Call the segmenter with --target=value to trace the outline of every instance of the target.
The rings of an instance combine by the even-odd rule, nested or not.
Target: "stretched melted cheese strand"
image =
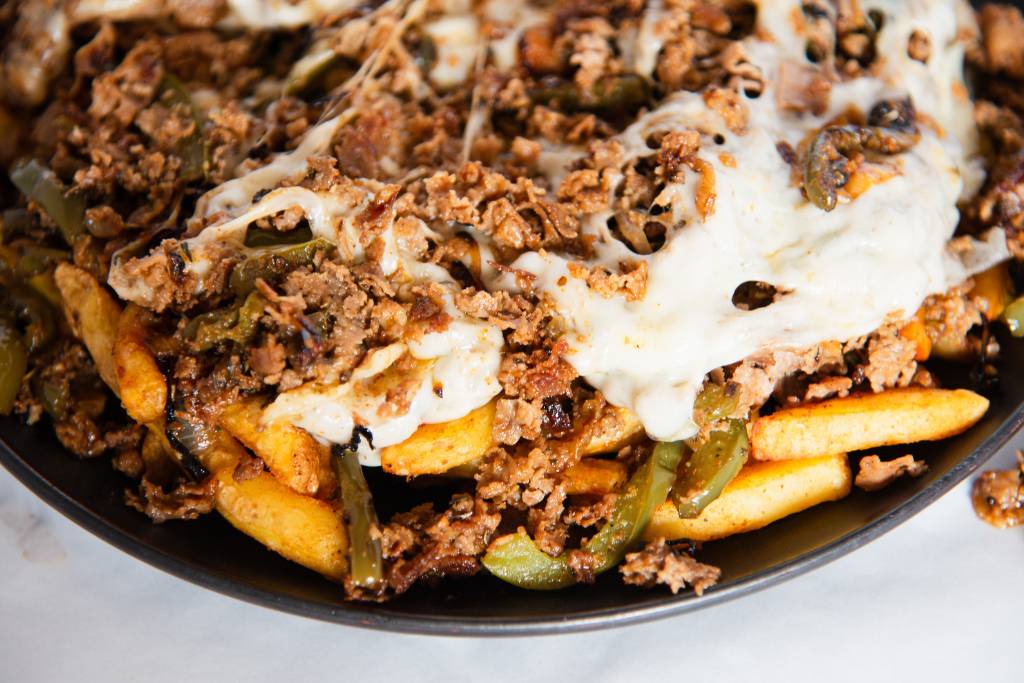
[[[311,24],[324,17],[346,13],[356,8],[360,3],[356,0],[226,0],[224,14],[219,23],[223,28],[237,28],[242,27],[260,29],[293,28]],[[165,16],[171,8],[171,3],[148,0],[79,0],[71,3],[70,17],[76,23],[99,19],[120,20]]]
[[[854,338],[875,330],[892,312],[914,313],[927,294],[943,291],[970,273],[946,248],[958,221],[957,202],[966,172],[976,185],[977,165],[970,157],[975,135],[961,79],[963,48],[955,42],[958,9],[950,2],[885,0],[865,3],[864,9],[879,9],[886,15],[878,49],[885,61],[878,77],[857,79],[834,86],[828,113],[820,118],[779,112],[774,85],[781,63],[805,63],[805,40],[791,20],[801,12],[796,0],[763,0],[759,5],[760,37],[746,41],[748,59],[763,70],[767,87],[759,99],[748,99],[751,126],[745,135],[733,135],[697,94],[681,93],[628,129],[620,138],[629,156],[650,155],[645,143],[651,133],[696,128],[704,134],[700,157],[715,169],[715,212],[702,221],[695,208],[696,174],[663,191],[677,220],[686,221],[653,256],[635,256],[607,233],[607,213],[586,217],[587,230],[599,237],[596,262],[616,269],[619,262],[646,259],[650,270],[646,296],[637,302],[600,296],[568,273],[568,259],[551,253],[526,253],[513,265],[536,275],[538,288],[552,296],[570,326],[568,361],[612,402],[635,410],[651,436],[663,440],[683,439],[697,432],[691,417],[694,397],[707,372],[764,350],[808,346],[825,340]],[[775,149],[778,142],[798,144],[830,118],[854,105],[863,111],[881,99],[911,94],[919,110],[935,118],[949,133],[943,138],[925,129],[917,146],[893,159],[900,173],[828,213],[809,204],[790,180],[790,168]],[[738,285],[750,280],[767,282],[788,293],[769,307],[751,311],[738,310],[730,301]],[[928,32],[934,48],[927,67],[906,57],[907,40],[914,28]],[[1005,246],[996,239],[977,247],[974,268],[1005,256]],[[721,154],[731,155],[736,165],[723,163]]]

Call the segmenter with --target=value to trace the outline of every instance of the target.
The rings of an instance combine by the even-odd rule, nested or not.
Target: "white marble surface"
[[[975,520],[963,485],[902,527],[849,556],[781,586],[696,614],[617,630],[567,636],[498,640],[433,638],[391,635],[323,624],[244,604],[177,580],[120,553],[54,513],[0,469],[0,681],[145,682],[182,681],[432,681],[476,680],[557,681],[716,680],[853,681],[906,680],[1019,681],[1024,653],[1024,530],[996,531]],[[994,463],[1011,461],[1008,449]]]

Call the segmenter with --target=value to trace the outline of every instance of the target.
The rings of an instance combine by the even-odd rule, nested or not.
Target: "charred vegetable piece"
[[[248,227],[244,240],[244,245],[249,248],[275,247],[285,245],[302,244],[313,240],[312,230],[306,223],[290,231],[282,231],[258,228],[254,224]]]
[[[215,311],[201,315],[193,321],[194,327],[192,339],[198,350],[206,351],[220,344],[231,342],[240,345],[248,343],[256,335],[258,323],[267,303],[263,296],[256,292],[251,292],[241,305]]]
[[[17,275],[22,278],[28,278],[48,270],[60,262],[71,260],[71,254],[67,251],[31,244],[20,246],[16,269]]]
[[[305,94],[313,88],[317,82],[322,80],[327,72],[343,61],[342,57],[331,48],[329,40],[319,40],[313,44],[310,50],[294,64],[285,79],[283,90],[283,94],[287,96],[296,96]]]
[[[596,559],[595,574],[601,573],[617,565],[638,540],[650,520],[655,508],[665,500],[683,453],[683,443],[658,443],[650,457],[633,475],[617,501],[609,522],[583,546],[583,550],[592,554]],[[492,544],[482,561],[485,567],[497,577],[516,586],[533,590],[550,590],[564,587],[576,582],[566,555],[551,557],[539,549],[531,538],[522,532],[499,539]]]
[[[13,316],[7,315],[0,315],[0,415],[8,415],[12,410],[24,376],[27,368],[27,349],[17,328]]]
[[[57,319],[55,311],[49,301],[31,287],[19,283],[10,287],[3,294],[4,303],[11,310],[25,323],[24,341],[30,353],[47,346],[57,335]]]
[[[378,522],[369,489],[354,449],[334,446],[332,450],[332,464],[339,484],[346,525],[349,533],[350,555],[350,580],[358,587],[375,590],[381,586],[383,579],[383,559],[380,541],[375,532]]]
[[[717,499],[725,487],[738,473],[746,461],[750,450],[745,424],[739,420],[729,420],[727,431],[712,431],[707,441],[695,450],[689,459],[683,466],[673,487],[672,498],[680,518],[695,518],[712,502]]]
[[[37,203],[43,208],[58,227],[65,241],[71,246],[85,234],[84,224],[85,202],[83,197],[75,193],[67,193],[66,188],[53,172],[34,160],[14,166],[10,173],[11,181],[23,194]]]
[[[192,133],[178,142],[175,151],[182,161],[182,179],[188,182],[204,178],[208,170],[208,153],[202,137],[202,130],[203,120],[202,115],[184,84],[173,74],[168,73],[163,76],[160,85],[160,99],[171,106],[179,105],[189,112],[194,124],[194,129]]]
[[[66,417],[71,404],[71,394],[69,381],[52,378],[44,378],[39,374],[35,374],[32,379],[31,385],[33,393],[47,414],[55,420],[60,420]]]
[[[211,474],[200,460],[200,455],[208,450],[214,442],[214,436],[207,425],[184,410],[184,406],[181,395],[171,383],[168,399],[163,436],[171,447],[178,462],[193,481],[202,481]],[[149,425],[151,432],[159,438],[160,434],[157,426]]]
[[[845,185],[849,178],[846,169],[849,155],[862,150],[867,150],[890,154],[895,154],[909,149],[916,140],[916,136],[906,132],[873,127],[849,126],[828,126],[814,138],[809,149],[804,170],[804,186],[811,203],[825,211],[832,211],[837,203],[838,190]]]
[[[529,92],[532,101],[564,111],[571,112],[577,111],[607,113],[629,111],[638,108],[649,99],[648,86],[642,77],[630,74],[618,76],[609,76],[600,80],[589,90],[582,90],[573,82],[556,79],[545,80],[539,87],[533,89]]]
[[[1024,296],[1016,299],[1006,306],[1002,314],[1002,318],[1014,337],[1024,337]]]
[[[312,265],[317,253],[331,254],[335,248],[329,241],[318,238],[305,243],[277,249],[251,257],[236,266],[231,273],[230,284],[233,291],[240,296],[245,296],[254,290],[256,280],[263,279],[268,282],[276,281],[289,272],[298,268]]]

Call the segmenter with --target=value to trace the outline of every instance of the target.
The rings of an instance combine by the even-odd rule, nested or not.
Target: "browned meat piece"
[[[213,511],[217,484],[216,479],[211,477],[200,483],[182,482],[169,492],[143,478],[138,492],[127,492],[126,499],[130,506],[148,516],[156,523],[162,523],[171,520],[190,520]]]
[[[692,587],[697,595],[702,595],[704,590],[714,585],[720,577],[721,570],[716,567],[701,563],[684,553],[677,551],[667,544],[663,537],[650,542],[640,551],[627,554],[624,561],[619,568],[625,583],[645,587],[652,587],[657,584],[666,585],[674,594],[688,586]]]
[[[501,520],[501,515],[490,510],[486,504],[467,495],[458,495],[453,498],[449,509],[439,514],[434,513],[430,505],[420,506],[407,513],[400,513],[381,529],[383,555],[391,561],[387,574],[388,585],[396,595],[404,592],[422,577],[429,575],[469,575],[479,570],[480,566],[477,558],[483,553]]]
[[[831,82],[819,68],[791,63],[785,63],[780,66],[776,91],[776,101],[780,109],[800,113],[807,112],[819,116],[827,110],[831,91]]]
[[[915,459],[913,455],[908,454],[891,460],[883,461],[876,455],[870,455],[862,457],[859,462],[859,470],[855,479],[855,485],[865,491],[875,491],[884,488],[902,476],[917,477],[927,471],[928,467],[924,461]]]
[[[1007,4],[986,4],[978,15],[983,37],[984,52],[988,68],[994,71],[1001,71],[1015,78],[1024,78],[1024,44],[1019,37],[1024,34],[1024,20],[1019,9]]]
[[[1017,451],[1018,469],[1005,471],[986,471],[975,480],[972,490],[972,501],[974,509],[979,518],[992,525],[1001,528],[1013,527],[1024,523],[1024,451]]]

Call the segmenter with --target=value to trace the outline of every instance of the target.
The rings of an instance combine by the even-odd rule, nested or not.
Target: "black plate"
[[[1024,423],[1024,383],[1008,381],[983,420],[969,432],[946,442],[913,447],[915,453],[924,454],[931,468],[923,477],[904,481],[870,495],[856,490],[843,501],[818,506],[755,532],[705,545],[699,558],[723,568],[722,582],[699,598],[691,594],[673,596],[662,590],[645,591],[623,585],[613,571],[600,578],[597,584],[551,593],[522,592],[486,575],[417,587],[399,599],[379,606],[343,603],[339,587],[267,550],[214,515],[195,521],[155,525],[124,505],[122,496],[128,482],[105,462],[77,461],[67,455],[46,426],[28,428],[13,419],[0,420],[0,462],[33,492],[79,525],[133,556],[188,581],[243,600],[292,613],[338,623],[396,631],[464,635],[498,635],[570,632],[632,623],[692,611],[744,595],[798,575],[848,553],[910,518],[962,481],[999,450]],[[1004,339],[1003,377],[1024,377],[1024,343]],[[399,501],[385,500],[381,503],[389,508]],[[965,500],[963,514],[973,514]]]
[[[167,572],[201,586],[263,606],[336,623],[394,631],[454,635],[514,635],[571,632],[628,624],[697,610],[759,590],[834,560],[874,539],[915,515],[969,476],[1008,442],[1024,422],[1024,384],[1012,380],[1024,376],[1024,343],[1001,339],[1004,351],[1002,374],[1007,381],[983,420],[966,434],[941,443],[913,447],[914,453],[926,456],[930,470],[920,478],[903,481],[872,495],[857,490],[842,501],[818,506],[758,531],[705,545],[699,558],[723,568],[722,581],[699,598],[691,594],[673,596],[661,590],[646,591],[624,586],[613,571],[599,578],[597,584],[551,593],[522,592],[486,575],[430,587],[419,586],[397,600],[379,606],[343,603],[339,587],[263,548],[213,514],[197,521],[155,525],[123,504],[123,492],[129,483],[105,462],[76,461],[63,450],[47,426],[29,428],[12,418],[0,419],[0,462],[30,490],[77,524],[129,554]],[[948,375],[950,387],[966,385],[955,369]],[[377,500],[385,508],[408,508],[402,501]],[[972,514],[965,500],[963,515]]]

